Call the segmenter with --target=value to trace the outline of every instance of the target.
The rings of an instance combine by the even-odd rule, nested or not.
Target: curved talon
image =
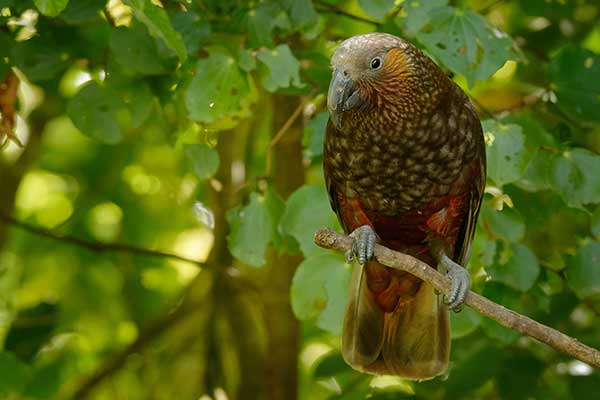
[[[444,303],[448,305],[450,309],[456,312],[460,312],[461,310],[470,286],[470,276],[467,270],[453,261],[444,254],[441,258],[439,265],[441,269],[445,269],[447,276],[452,280],[452,287],[450,293],[444,296]]]
[[[356,254],[360,266],[363,265],[368,261],[372,259],[374,255],[374,247],[377,237],[372,227],[368,225],[363,225],[353,231],[350,235],[353,239],[351,250],[346,253],[346,261],[349,263],[353,261]]]

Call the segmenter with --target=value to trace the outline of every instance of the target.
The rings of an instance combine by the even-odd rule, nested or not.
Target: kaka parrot
[[[479,118],[468,97],[432,60],[407,41],[386,33],[370,33],[349,38],[339,45],[331,60],[333,74],[328,93],[329,118],[324,146],[323,166],[330,202],[344,229],[353,239],[352,251],[346,254],[350,263],[356,255],[359,265],[354,268],[343,326],[342,351],[345,361],[355,369],[368,373],[397,375],[412,379],[431,379],[447,370],[450,347],[448,309],[459,310],[469,289],[469,274],[464,267],[468,260],[484,189],[486,172],[485,143]],[[452,291],[445,297],[438,296],[430,285],[407,273],[386,267],[373,260],[374,242],[416,257],[446,274],[452,280]]]

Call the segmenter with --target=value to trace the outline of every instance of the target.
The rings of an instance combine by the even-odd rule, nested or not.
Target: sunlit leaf
[[[335,225],[336,218],[330,207],[327,194],[324,185],[306,185],[294,192],[287,201],[286,209],[280,223],[280,229],[284,232],[292,236],[299,242],[302,251],[306,257],[320,250],[313,242],[314,235],[317,229],[323,227],[331,227]]]
[[[295,314],[300,320],[316,319],[317,326],[340,335],[341,331],[348,285],[351,273],[341,257],[333,254],[322,253],[310,256],[301,263],[296,272],[291,287],[291,303]]]
[[[41,13],[45,15],[50,17],[54,17],[58,15],[68,6],[69,0],[32,0]]]
[[[482,16],[469,10],[464,10],[451,7],[438,7],[429,13],[431,30],[422,31],[417,34],[417,38],[426,46],[428,51],[436,57],[454,72],[465,76],[470,86],[477,80],[482,80],[486,79],[499,69],[509,59],[515,60],[519,58],[514,48],[514,44],[509,36],[492,25]]]

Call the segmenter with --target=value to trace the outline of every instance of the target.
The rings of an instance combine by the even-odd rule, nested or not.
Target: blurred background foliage
[[[358,374],[343,363],[339,350],[341,323],[350,269],[337,254],[316,248],[311,241],[316,227],[337,225],[325,193],[321,169],[321,150],[327,117],[324,101],[330,75],[328,58],[341,39],[378,29],[407,38],[433,57],[473,99],[482,117],[488,149],[489,180],[470,267],[476,292],[600,348],[600,4],[595,0],[462,1],[436,0],[0,0],[0,144],[0,399],[90,398],[95,399],[460,399],[578,399],[599,396],[600,372],[466,310],[452,317],[453,351],[447,376],[424,383]]]

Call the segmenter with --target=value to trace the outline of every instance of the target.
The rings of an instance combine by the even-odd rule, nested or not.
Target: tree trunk
[[[266,399],[271,400],[293,400],[297,398],[298,374],[298,357],[300,341],[300,325],[293,313],[290,302],[290,285],[296,269],[302,259],[301,255],[278,254],[271,249],[268,255],[268,262],[263,271],[263,288],[262,293],[268,338],[265,365],[265,381]],[[273,173],[272,180],[278,193],[286,199],[294,191],[304,183],[304,169],[302,163],[302,137],[303,125],[300,117],[285,133],[284,137],[274,146]],[[282,96],[274,96],[274,111],[273,132],[277,132],[299,105],[299,98]]]

